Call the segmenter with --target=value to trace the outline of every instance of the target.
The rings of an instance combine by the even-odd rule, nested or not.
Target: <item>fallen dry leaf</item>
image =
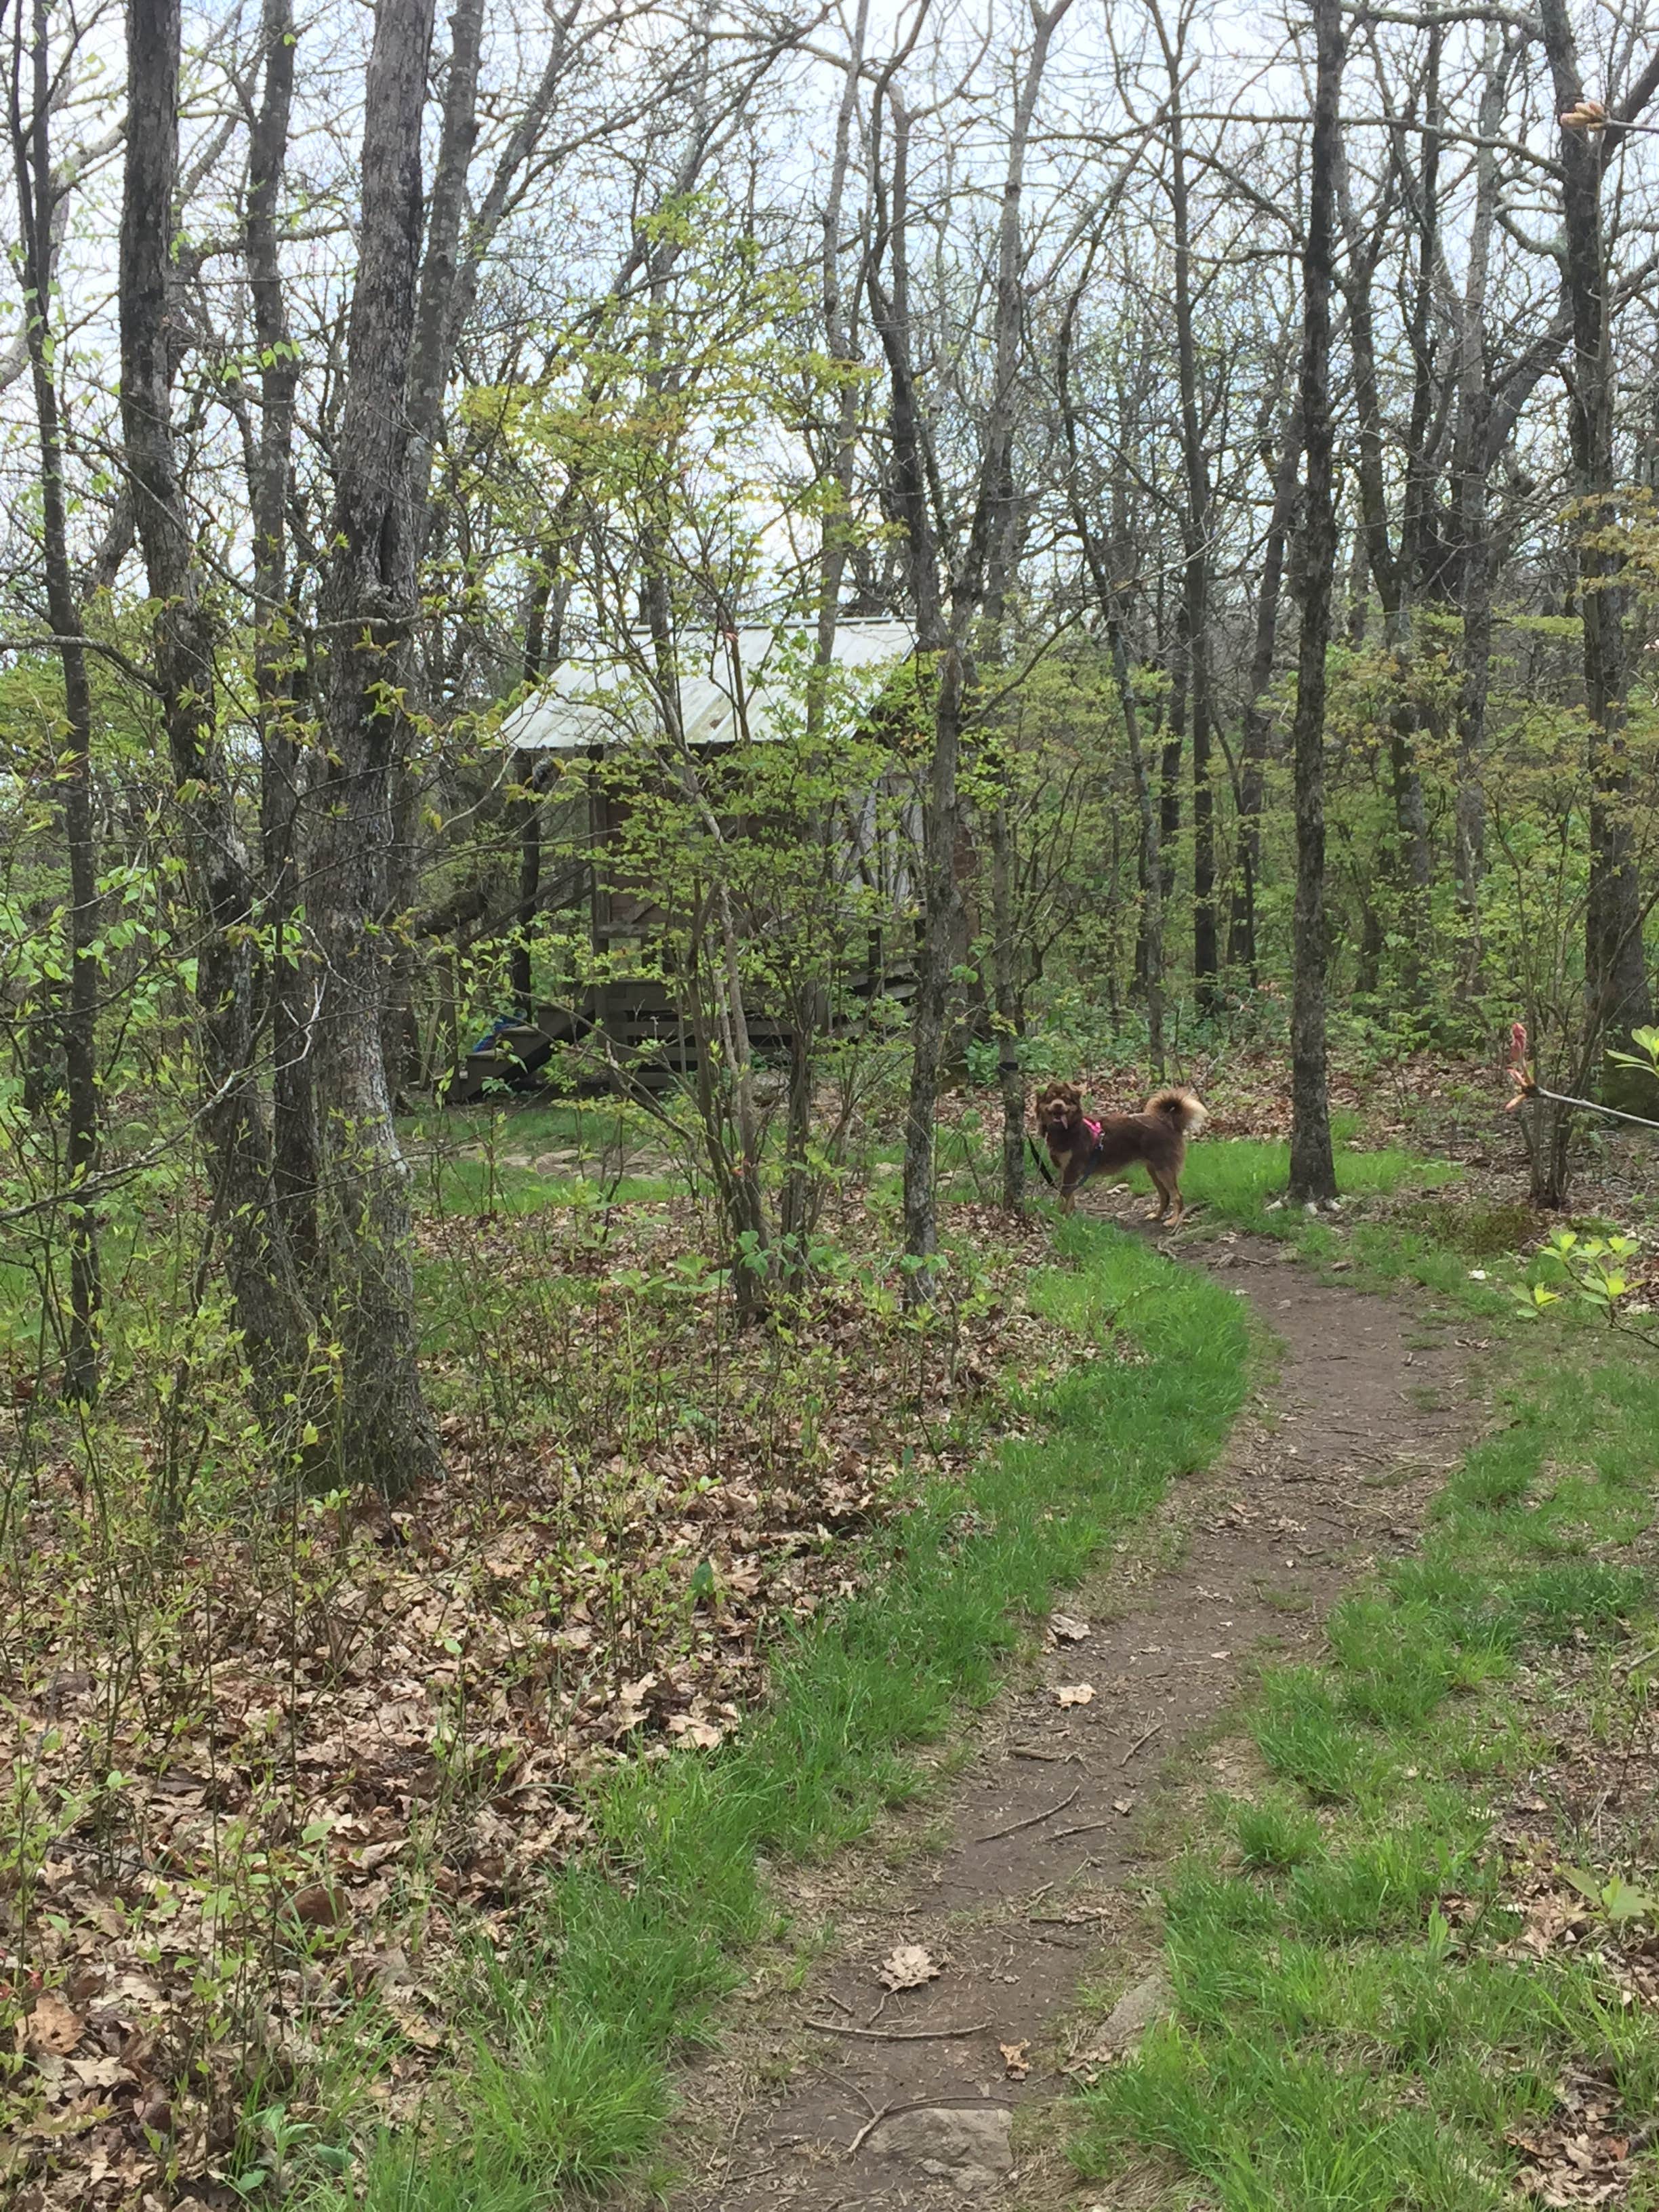
[[[443,2033],[417,2006],[388,1999],[386,2008],[404,2038],[417,2048],[425,2051],[436,2051],[442,2048],[447,2039]]]
[[[1054,1692],[1057,1702],[1062,1707],[1083,1706],[1092,1701],[1095,1692],[1092,1686],[1086,1683],[1070,1686],[1057,1686]]]
[[[1120,1814],[1126,1815],[1132,1811],[1134,1800],[1130,1797],[1123,1797],[1114,1801],[1114,1810]]]
[[[878,1978],[886,1989],[896,1991],[921,1986],[939,1975],[940,1969],[926,1949],[918,1944],[898,1945],[882,1963],[878,1972]]]
[[[26,2025],[25,2037],[27,2045],[35,2051],[65,2055],[74,2051],[83,2032],[84,2022],[58,1995],[47,1990],[39,1996]]]
[[[1050,1617],[1049,1630],[1056,1642],[1070,1644],[1080,1642],[1088,1638],[1091,1632],[1091,1624],[1064,1613],[1056,1613]]]
[[[723,1741],[724,1731],[711,1723],[684,1715],[670,1717],[666,1725],[668,1733],[683,1742],[701,1748],[714,1748]]]
[[[1000,2043],[999,2047],[1005,2062],[1005,2069],[1007,2078],[1016,2081],[1024,2081],[1029,2072],[1029,2064],[1025,2055],[1029,2049],[1029,2039],[1015,2043]]]

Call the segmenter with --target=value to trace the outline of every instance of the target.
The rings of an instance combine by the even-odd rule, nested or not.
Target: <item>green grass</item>
[[[1634,2124],[1659,2093],[1659,2028],[1642,2007],[1628,2008],[1595,1957],[1516,1958],[1486,1805],[1500,1784],[1516,1784],[1542,1753],[1505,1686],[1520,1654],[1539,1665],[1553,1645],[1612,1647],[1650,1626],[1651,1577],[1623,1551],[1652,1522],[1653,1437],[1659,1433],[1659,1359],[1632,1365],[1578,1330],[1524,1337],[1510,1341],[1534,1357],[1513,1365],[1498,1425],[1447,1482],[1419,1553],[1349,1595],[1332,1614],[1323,1661],[1267,1673],[1247,1721],[1271,1778],[1251,1796],[1214,1803],[1192,1852],[1164,1883],[1165,1942],[1176,2015],[1081,2100],[1073,2156],[1091,2179],[1152,2153],[1187,2173],[1219,2212],[1482,2212],[1512,2202],[1517,2154],[1505,2138],[1550,2114],[1567,2070],[1601,2073]],[[1462,1307],[1502,1304],[1468,1274],[1468,1250],[1434,1250],[1431,1225],[1409,1220],[1372,1244],[1379,1273],[1440,1273]]]
[[[605,1164],[616,1159],[619,1144],[630,1154],[661,1155],[661,1132],[643,1112],[607,1099],[565,1102],[511,1098],[447,1109],[435,1107],[399,1122],[399,1133],[414,1170],[416,1205],[431,1215],[524,1214],[589,1202],[602,1195],[608,1204],[659,1199],[683,1187],[678,1178],[658,1172],[614,1176]],[[578,1157],[545,1171],[511,1162],[552,1153],[574,1154]]]
[[[1316,1227],[1283,1203],[1289,1174],[1289,1144],[1263,1140],[1200,1141],[1190,1147],[1182,1187],[1189,1208],[1203,1208],[1212,1224],[1223,1224],[1258,1234],[1307,1234]],[[1339,1146],[1334,1156],[1339,1195],[1358,1200],[1389,1195],[1407,1186],[1421,1189],[1435,1188],[1456,1180],[1456,1168],[1395,1147],[1362,1152]]]
[[[1107,1347],[1054,1384],[1014,1395],[1022,1434],[981,1460],[964,1486],[936,1485],[886,1538],[862,1595],[775,1656],[772,1699],[720,1753],[625,1766],[592,1798],[595,1843],[523,1920],[509,1955],[481,1967],[466,2000],[477,2055],[450,2081],[434,2129],[378,2142],[356,2199],[319,2180],[314,2203],[365,2203],[377,2212],[528,2212],[557,2197],[640,2173],[658,2154],[672,2060],[711,2027],[712,2008],[741,1976],[744,1949],[776,1923],[762,1863],[823,1855],[866,1832],[880,1808],[903,1802],[921,1786],[914,1747],[939,1738],[960,1705],[991,1697],[1026,1613],[1042,1613],[1113,1534],[1155,1504],[1172,1478],[1207,1463],[1224,1440],[1246,1386],[1247,1322],[1237,1298],[1107,1225],[1072,1223],[1060,1232],[1060,1250],[1072,1264],[1039,1277],[1034,1296],[1055,1329]],[[1127,1328],[1145,1357],[1131,1363],[1110,1355],[1114,1330]]]

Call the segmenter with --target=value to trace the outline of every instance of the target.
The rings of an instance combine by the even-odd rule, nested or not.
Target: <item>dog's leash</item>
[[[1042,1152],[1028,1133],[1028,1144],[1033,1159],[1045,1180],[1051,1188],[1057,1188],[1056,1180]]]

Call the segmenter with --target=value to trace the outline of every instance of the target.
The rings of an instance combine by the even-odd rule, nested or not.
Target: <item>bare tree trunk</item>
[[[70,870],[68,1002],[59,1025],[64,1041],[67,1105],[68,1233],[70,1278],[70,1325],[65,1349],[64,1390],[72,1400],[92,1401],[99,1385],[98,1318],[100,1294],[96,1209],[81,1193],[96,1170],[99,1150],[96,1018],[99,994],[97,860],[92,799],[93,706],[78,599],[70,556],[61,422],[49,327],[56,241],[50,131],[52,94],[46,0],[34,0],[32,29],[32,112],[26,125],[22,111],[23,28],[21,0],[15,27],[9,91],[10,124],[20,224],[27,349],[33,380],[40,458],[42,540],[48,609],[64,680],[66,744],[59,771],[64,830]]]
[[[1068,303],[1057,339],[1055,381],[1067,457],[1066,483],[1069,502],[1097,610],[1106,627],[1115,688],[1124,724],[1138,815],[1138,842],[1141,909],[1138,941],[1142,957],[1150,1060],[1157,1075],[1164,1072],[1164,917],[1161,809],[1135,695],[1120,590],[1111,566],[1113,550],[1100,542],[1080,472],[1077,415],[1073,396],[1071,373],[1076,318],[1082,289],[1081,283]],[[1121,479],[1114,488],[1115,536],[1121,545]]]
[[[1261,815],[1268,737],[1273,718],[1265,700],[1273,676],[1286,544],[1298,501],[1301,453],[1301,419],[1293,407],[1284,428],[1273,480],[1274,491],[1256,604],[1255,638],[1241,746],[1235,878],[1229,925],[1228,957],[1230,965],[1244,969],[1254,984],[1257,975],[1255,890],[1260,871]]]
[[[1492,400],[1486,370],[1485,327],[1492,243],[1497,219],[1499,172],[1497,143],[1507,90],[1510,59],[1503,27],[1494,21],[1486,31],[1474,212],[1458,335],[1458,384],[1455,461],[1459,556],[1459,592],[1463,615],[1462,666],[1459,692],[1455,811],[1456,895],[1462,944],[1456,982],[1460,997],[1473,994],[1481,964],[1480,888],[1485,863],[1485,805],[1482,773],[1492,636],[1493,566],[1488,504]]]
[[[1348,199],[1339,153],[1340,199],[1349,240],[1349,272],[1346,283],[1358,430],[1358,487],[1366,560],[1382,607],[1384,642],[1391,653],[1399,694],[1389,717],[1388,764],[1395,818],[1393,872],[1401,913],[1406,952],[1402,984],[1408,1005],[1421,1006],[1425,977],[1424,939],[1431,870],[1426,812],[1415,747],[1417,712],[1407,695],[1412,682],[1413,575],[1407,545],[1396,550],[1390,538],[1382,420],[1373,328],[1372,284],[1382,243],[1381,222],[1370,240],[1362,239]],[[1419,372],[1413,408],[1422,402],[1425,386]]]
[[[1002,1189],[1004,1207],[1017,1216],[1024,1211],[1026,1189],[1026,1089],[1024,1070],[1018,1051],[1024,1028],[1024,998],[1018,975],[1016,873],[1018,863],[1007,790],[1000,790],[993,808],[991,829],[993,914],[992,980],[998,1050],[998,1084],[1002,1111]]]
[[[890,90],[894,138],[889,210],[882,210],[891,267],[891,293],[883,286],[874,255],[866,268],[873,316],[889,365],[894,500],[902,521],[919,650],[937,657],[933,740],[923,809],[921,927],[912,1017],[912,1065],[905,1124],[903,1209],[906,1251],[914,1264],[907,1288],[913,1301],[924,1301],[931,1292],[930,1263],[938,1246],[933,1150],[939,1077],[958,911],[958,890],[954,863],[957,838],[957,776],[963,678],[960,644],[945,629],[911,346],[908,259],[908,115],[896,94]]]
[[[1332,485],[1334,438],[1329,377],[1336,173],[1340,155],[1339,107],[1344,54],[1340,0],[1312,0],[1317,52],[1304,277],[1304,335],[1299,383],[1306,462],[1298,683],[1292,738],[1297,853],[1292,1020],[1292,1120],[1289,1194],[1297,1203],[1324,1202],[1335,1195],[1335,1182],[1329,1121],[1326,1048],[1327,915],[1325,904],[1324,709],[1336,556],[1336,532]]]
[[[1181,53],[1167,37],[1161,14],[1154,15],[1171,79],[1169,123],[1170,170],[1169,189],[1173,225],[1176,337],[1185,494],[1182,514],[1184,665],[1189,679],[1194,869],[1193,974],[1198,1005],[1206,1009],[1214,1003],[1218,962],[1213,794],[1211,763],[1212,716],[1209,631],[1211,491],[1200,421],[1191,276],[1190,207],[1181,102]],[[1172,782],[1166,756],[1166,790]]]
[[[215,1218],[227,1243],[238,1326],[268,1402],[280,1404],[303,1371],[307,1327],[274,1191],[271,1163],[253,1070],[252,937],[258,918],[227,757],[217,732],[212,624],[194,554],[191,520],[178,471],[171,413],[168,284],[173,254],[180,34],[179,0],[129,0],[126,155],[119,252],[121,409],[127,465],[153,607],[155,674],[173,769],[185,816],[198,918],[198,1002],[206,1103],[202,1121],[213,1166]]]
[[[1176,608],[1175,648],[1171,658],[1170,696],[1162,742],[1158,749],[1160,890],[1166,915],[1176,889],[1176,859],[1182,818],[1182,775],[1190,696],[1190,637],[1185,596]]]
[[[944,617],[936,542],[928,511],[924,438],[916,399],[908,293],[908,243],[909,116],[888,82],[882,88],[895,118],[890,221],[886,224],[892,274],[891,295],[884,291],[872,255],[866,279],[889,366],[893,394],[893,457],[901,489],[921,647],[939,652],[932,756],[924,816],[923,925],[913,1019],[913,1061],[906,1121],[904,1202],[908,1296],[917,1302],[931,1297],[938,1229],[933,1146],[951,968],[959,940],[962,903],[956,856],[963,836],[957,780],[968,698],[975,678],[969,635],[982,608],[993,565],[1008,544],[1017,377],[1024,338],[1024,305],[1019,277],[1020,207],[1030,131],[1052,37],[1072,1],[1058,0],[1047,13],[1033,8],[1033,39],[1015,103],[1000,210],[993,396],[984,424],[975,500],[961,566],[952,580],[948,626]]]
[[[1628,664],[1622,556],[1607,540],[1613,513],[1615,370],[1601,179],[1615,134],[1563,126],[1559,150],[1565,239],[1561,280],[1573,323],[1569,417],[1576,489],[1580,500],[1578,556],[1585,697],[1590,731],[1590,874],[1586,914],[1587,1019],[1617,1044],[1650,1018],[1651,1005],[1644,955],[1639,871],[1631,817],[1631,775],[1626,725]],[[1576,109],[1584,94],[1572,28],[1564,0],[1541,0],[1539,13],[1559,110],[1565,114]]]
[[[859,0],[837,118],[830,172],[822,220],[821,283],[823,324],[830,357],[844,368],[836,394],[836,417],[830,471],[830,503],[825,514],[820,549],[817,628],[805,707],[805,736],[814,748],[823,741],[824,708],[839,619],[842,587],[854,532],[854,496],[860,422],[860,392],[853,371],[858,357],[851,325],[858,294],[849,299],[842,276],[842,223],[868,20],[868,0]],[[797,1293],[805,1281],[807,1240],[815,1208],[809,1154],[818,1056],[831,1019],[828,989],[815,985],[796,994],[797,1012],[791,1025],[783,1179],[779,1213],[788,1290]],[[832,826],[825,817],[811,822],[806,831],[824,866],[832,866]]]
[[[453,349],[453,313],[458,280],[468,171],[477,135],[477,91],[484,15],[483,0],[457,0],[451,21],[451,40],[438,149],[429,202],[409,381],[409,415],[414,434],[410,459],[411,492],[423,545],[428,523],[427,508],[437,435]]]
[[[515,916],[516,927],[509,953],[509,990],[520,1018],[532,1021],[535,1012],[532,938],[539,902],[541,865],[540,802],[535,782],[536,760],[533,753],[516,752],[510,769],[510,790],[506,813],[518,847],[518,888]]]
[[[274,1191],[283,1229],[302,1279],[315,1284],[319,1260],[317,1195],[319,1159],[306,969],[295,918],[302,869],[300,838],[304,753],[299,733],[301,653],[287,582],[288,519],[299,357],[289,329],[277,240],[277,220],[285,176],[297,43],[290,0],[264,0],[261,25],[264,90],[251,138],[245,248],[261,381],[260,433],[251,493],[255,561],[254,670],[260,733],[262,851],[268,921],[273,1057],[272,1139]]]
[[[328,768],[319,781],[310,908],[322,987],[313,1049],[322,1129],[333,1323],[340,1341],[338,1452],[345,1476],[398,1495],[441,1467],[437,1438],[419,1386],[408,1172],[395,1130],[381,1040],[390,963],[385,929],[396,837],[395,812],[408,733],[398,702],[415,614],[418,530],[411,488],[406,408],[422,219],[421,133],[433,0],[380,0],[367,75],[359,258],[349,319],[346,388],[321,615],[328,650],[321,700]]]

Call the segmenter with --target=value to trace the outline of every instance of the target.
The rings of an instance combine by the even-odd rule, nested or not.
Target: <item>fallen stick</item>
[[[802,2024],[818,2032],[865,2039],[883,2040],[911,2040],[948,2039],[963,2037],[988,2031],[991,2025],[990,2021],[963,2027],[933,2030],[881,2030],[807,2018]]]
[[[941,2108],[984,2107],[993,2109],[1012,2109],[1006,2100],[945,2094],[940,2096],[884,2106],[876,2112],[849,2144],[843,2156],[848,2159],[854,2155],[874,2130],[887,2118],[913,2112]]]
[[[973,1839],[975,1844],[984,1844],[1004,1838],[1016,1832],[1039,1825],[1067,1808],[1075,1800],[1080,1790],[1080,1784],[1072,1790],[1066,1797],[1044,1811],[1015,1821],[1003,1827]]]
[[[1115,1826],[1120,1815],[1114,1819],[1097,1820],[1072,1826],[1055,1832],[1050,1841],[1057,1841]]]
[[[893,2105],[886,2104],[872,2112],[871,2118],[860,2130],[848,2147],[845,2155],[849,2159],[856,2154],[870,2135],[894,2110]]]
[[[1010,1757],[1048,1763],[1074,1763],[1079,1759],[1080,1754],[1075,1750],[1065,1753],[1048,1751],[1035,1747],[1014,1746],[1010,1747]]]
[[[1121,1768],[1125,1767],[1136,1754],[1155,1735],[1162,1730],[1164,1724],[1162,1721],[1154,1723],[1130,1747],[1120,1762]]]

